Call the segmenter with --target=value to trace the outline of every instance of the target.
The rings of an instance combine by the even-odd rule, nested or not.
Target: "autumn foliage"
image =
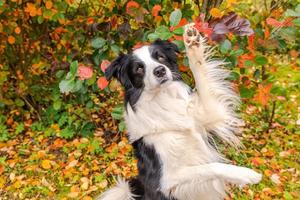
[[[89,199],[113,183],[113,177],[121,174],[126,177],[132,176],[136,169],[131,149],[126,138],[126,128],[123,119],[123,91],[116,79],[109,82],[104,78],[104,73],[111,60],[122,52],[126,53],[158,38],[175,43],[181,52],[178,56],[179,65],[184,79],[188,84],[193,85],[193,80],[184,51],[183,37],[184,25],[193,22],[201,34],[207,37],[207,42],[215,48],[215,57],[225,60],[232,84],[241,97],[243,102],[241,113],[245,113],[246,129],[252,133],[246,136],[250,142],[249,148],[256,147],[263,150],[244,153],[251,159],[240,158],[224,148],[227,154],[236,160],[241,160],[262,170],[273,182],[264,182],[255,189],[257,194],[253,194],[252,188],[246,191],[246,197],[236,191],[231,194],[232,199],[273,199],[295,199],[299,193],[294,192],[294,179],[300,178],[292,175],[291,169],[283,171],[281,163],[277,159],[275,150],[280,149],[278,155],[282,160],[297,153],[297,149],[290,142],[299,135],[287,137],[288,133],[294,133],[299,130],[288,123],[298,117],[297,103],[298,97],[293,97],[295,90],[299,92],[299,80],[292,73],[299,72],[300,24],[300,5],[298,0],[284,1],[256,1],[238,0],[164,1],[156,0],[144,1],[106,0],[102,1],[84,0],[68,0],[64,1],[50,0],[27,1],[21,0],[0,0],[0,172],[0,195],[13,199],[48,197],[55,199]],[[272,147],[266,142],[270,138],[274,138],[275,142]],[[290,77],[288,81],[279,78],[286,75]],[[280,134],[268,134],[277,130]]]

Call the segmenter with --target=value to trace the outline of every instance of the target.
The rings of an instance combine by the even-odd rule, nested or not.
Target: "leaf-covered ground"
[[[109,103],[105,109],[93,120],[103,120],[103,128],[96,131],[94,138],[77,138],[69,140],[53,137],[46,137],[44,131],[31,130],[25,122],[25,133],[20,135],[15,139],[0,144],[0,199],[81,199],[88,200],[93,198],[114,183],[114,178],[118,175],[128,177],[136,175],[136,163],[132,154],[132,148],[128,143],[125,135],[116,135],[117,123],[113,121],[110,115],[111,111]],[[264,174],[262,182],[257,185],[233,190],[227,199],[260,199],[264,200],[273,199],[300,199],[300,182],[299,178],[300,162],[299,152],[300,148],[299,115],[300,107],[299,90],[300,76],[299,69],[283,62],[273,68],[275,84],[283,86],[288,98],[278,96],[274,111],[274,120],[270,123],[263,123],[263,117],[260,107],[248,103],[243,106],[243,114],[246,124],[241,137],[246,148],[238,152],[229,148],[222,148],[227,157],[237,164],[250,167]],[[268,126],[272,127],[268,132],[263,130]],[[54,123],[52,128],[58,130]]]

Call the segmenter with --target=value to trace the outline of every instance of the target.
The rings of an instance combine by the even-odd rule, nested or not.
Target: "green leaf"
[[[246,67],[250,67],[253,66],[253,62],[250,60],[246,60],[245,59],[244,64]]]
[[[175,26],[178,25],[182,17],[182,14],[180,10],[178,9],[177,9],[173,11],[170,16],[170,24],[171,26]]]
[[[102,48],[105,44],[106,43],[105,39],[99,37],[94,39],[91,41],[91,44],[93,48],[98,49]]]
[[[68,128],[63,129],[60,133],[60,136],[63,138],[67,138],[65,139],[72,138],[75,134],[75,133],[72,129]]]
[[[255,62],[259,65],[264,65],[268,63],[268,61],[266,57],[259,55],[255,57]]]
[[[60,79],[64,76],[65,72],[64,70],[58,70],[55,75],[58,79]]]
[[[74,76],[76,76],[78,67],[78,61],[73,61],[70,66],[70,73],[73,79]]]
[[[148,39],[151,41],[153,41],[159,38],[159,35],[156,33],[151,33],[148,35]]]
[[[284,194],[284,198],[287,200],[293,200],[294,198],[293,197],[289,192],[285,191]]]
[[[42,24],[44,21],[44,20],[43,16],[38,16],[37,20],[38,22],[38,24]]]
[[[117,54],[121,53],[120,52],[120,47],[118,45],[114,44],[113,43],[110,47],[113,52]]]
[[[176,44],[179,50],[182,51],[185,49],[184,42],[183,41],[175,40],[171,42],[175,44]]]
[[[234,56],[238,56],[244,54],[244,51],[242,49],[238,49],[236,50],[232,50],[230,53],[230,55]]]
[[[93,134],[94,128],[95,130],[95,125],[91,122],[86,122],[88,123],[84,124],[80,132],[82,136],[92,136]]]
[[[73,87],[72,92],[76,92],[80,90],[81,89],[83,85],[83,81],[81,80],[76,80],[74,88]]]
[[[170,32],[166,32],[162,33],[158,36],[161,36],[159,38],[163,40],[166,40],[172,37],[174,35]]]
[[[113,110],[111,114],[111,115],[114,119],[119,120],[123,119],[123,112],[124,110],[123,105],[119,105],[121,106],[116,106]]]
[[[124,121],[121,121],[118,126],[119,131],[121,132],[125,131],[126,127],[126,125]]]
[[[59,100],[58,100],[53,103],[53,107],[55,110],[59,110],[61,108],[62,102]]]
[[[240,94],[241,98],[252,98],[254,94],[254,91],[252,89],[248,89],[248,88],[242,86],[240,89]]]
[[[21,107],[25,105],[24,101],[19,98],[18,97],[15,101],[15,104],[19,107]]]
[[[220,49],[221,53],[224,54],[228,52],[232,47],[232,46],[230,41],[226,39],[222,44],[221,42]]]
[[[292,21],[292,22],[295,24],[293,25],[300,26],[300,18],[297,18]]]
[[[25,124],[21,123],[19,124],[18,124],[15,130],[15,133],[18,134],[22,133],[23,132],[25,128],[24,129],[24,125]]]
[[[174,34],[179,35],[183,35],[184,32],[184,28],[182,27],[180,27],[176,29],[173,31]]]
[[[240,76],[237,72],[231,72],[228,78],[227,79],[231,81],[238,80],[239,80]]]
[[[286,9],[288,10],[284,13],[285,16],[290,17],[300,17],[300,11],[295,11],[290,9]]]
[[[73,80],[62,80],[59,84],[60,92],[62,93],[66,93],[66,94],[70,92],[74,89],[75,85],[75,81]]]
[[[155,33],[160,33],[169,32],[169,28],[166,26],[160,26],[156,28]]]

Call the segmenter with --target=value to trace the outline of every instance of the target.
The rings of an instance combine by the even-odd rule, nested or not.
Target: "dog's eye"
[[[158,59],[157,57],[158,61],[162,62],[165,61],[165,57],[161,55],[158,55]]]
[[[144,72],[144,71],[143,67],[138,67],[136,71],[136,73],[141,74],[145,73]]]
[[[141,64],[137,64],[136,69],[135,67],[135,72],[138,74],[142,74],[140,75],[144,74],[144,66]]]

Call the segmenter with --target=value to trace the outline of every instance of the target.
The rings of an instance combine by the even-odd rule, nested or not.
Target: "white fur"
[[[189,94],[188,90],[188,86],[181,82],[170,82],[162,87],[153,82],[154,78],[148,77],[145,78],[146,82],[151,89],[143,92],[135,106],[135,112],[128,103],[125,119],[129,133],[129,137],[131,142],[143,137],[145,142],[154,146],[163,164],[162,169],[161,190],[164,194],[173,196],[180,200],[213,200],[222,199],[226,194],[225,182],[241,185],[257,183],[261,180],[261,175],[250,169],[222,163],[222,157],[208,142],[208,137],[211,137],[210,132],[212,132],[226,142],[237,147],[241,144],[234,134],[237,128],[242,122],[234,112],[239,102],[239,98],[232,89],[229,82],[224,80],[229,74],[220,67],[224,62],[210,60],[209,48],[205,45],[205,41],[202,37],[196,46],[198,35],[187,36],[187,30],[193,29],[192,25],[188,25],[184,36],[187,54],[195,80],[197,93]],[[150,65],[149,71],[146,71],[146,76],[151,76],[153,68],[157,63],[151,58],[148,46],[141,48],[133,53],[146,63],[146,70]]]
[[[96,200],[134,200],[134,195],[131,193],[129,185],[126,181],[120,178],[118,178],[116,186],[110,189],[103,193],[100,197],[96,198]]]

